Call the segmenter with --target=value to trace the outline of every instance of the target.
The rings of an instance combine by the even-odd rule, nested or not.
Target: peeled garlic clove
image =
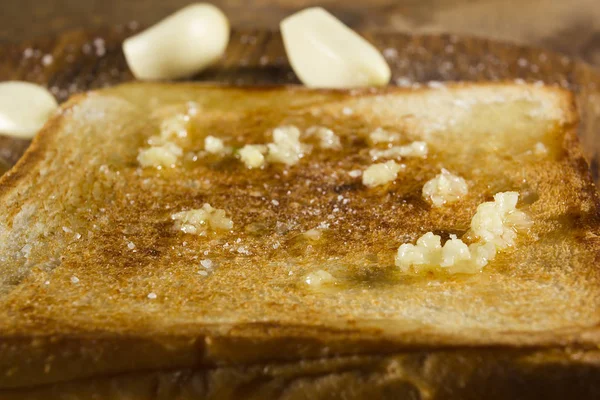
[[[0,134],[29,139],[34,136],[58,107],[58,103],[49,91],[43,87],[32,83],[17,81],[0,82]]]
[[[370,43],[322,8],[316,7],[303,10],[288,17],[281,22],[280,26],[286,51],[292,67],[299,78],[304,84],[310,87],[321,87],[338,88],[385,85],[389,82],[391,74],[390,69],[380,52]]]
[[[123,44],[123,50],[129,67],[137,79],[146,80],[175,79],[190,76],[199,72],[219,59],[225,51],[229,40],[229,23],[225,15],[216,7],[209,4],[199,3],[187,6],[161,21],[155,25],[125,40]]]

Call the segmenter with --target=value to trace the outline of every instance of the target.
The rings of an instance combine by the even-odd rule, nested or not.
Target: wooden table
[[[414,32],[449,32],[487,37],[543,47],[581,58],[600,67],[600,0],[373,0],[253,0],[216,0],[212,2],[224,10],[235,27],[276,29],[280,20],[295,10],[317,4],[323,5],[353,27],[375,30]],[[189,0],[2,0],[0,6],[0,42],[15,42],[58,33],[67,30],[83,28],[87,29],[116,24],[151,24],[184,5],[189,4]]]

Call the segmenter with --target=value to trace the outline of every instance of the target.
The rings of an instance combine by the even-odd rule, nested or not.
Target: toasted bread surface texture
[[[424,349],[481,347],[594,349],[599,344],[600,300],[598,198],[576,138],[577,118],[571,94],[558,88],[507,84],[458,84],[440,88],[322,91],[285,87],[243,89],[193,84],[139,84],[133,83],[74,97],[47,124],[18,164],[0,180],[0,388],[11,388],[128,372],[329,357],[347,354],[375,354]],[[506,190],[520,193],[519,207],[534,221],[530,231],[476,275],[415,275],[402,273],[394,265],[395,249],[429,231],[447,237],[466,234],[477,206]],[[275,127],[294,126],[303,132],[314,126],[329,127],[340,139],[340,149],[320,149],[316,144],[293,166],[275,162],[250,170],[234,154],[245,145],[269,143]],[[421,140],[429,145],[427,157],[404,157],[398,161],[406,166],[392,183],[370,188],[352,171],[363,171],[373,163],[368,134],[379,128],[399,133],[399,145]],[[166,119],[194,108],[185,133],[173,139],[183,152],[173,167],[141,167],[136,157]],[[171,216],[178,212],[201,208],[206,203],[225,211],[234,228],[197,235],[178,230]],[[433,208],[421,195],[423,184],[438,174],[443,167],[468,181],[468,194],[451,204]],[[223,139],[234,155],[214,155],[202,151],[208,135]],[[320,286],[306,284],[307,275],[325,270],[334,281]],[[317,237],[304,233],[318,228]]]

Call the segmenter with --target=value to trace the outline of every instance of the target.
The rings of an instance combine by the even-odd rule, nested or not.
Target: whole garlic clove
[[[155,25],[125,40],[123,44],[123,51],[129,67],[136,78],[140,80],[150,80],[173,79],[187,77],[199,72],[217,61],[224,53],[229,40],[229,23],[227,17],[216,7],[210,4],[200,3],[187,6],[166,18]]]
[[[0,82],[0,134],[27,139],[32,138],[46,122],[50,116],[54,113],[58,106],[57,102],[50,92],[46,88],[32,83],[17,81]]]
[[[381,54],[374,46],[325,10],[319,7],[305,9],[286,18],[281,22],[280,26],[287,55],[292,67],[299,78],[306,86],[315,87],[340,88],[387,85],[391,76],[390,68]]]

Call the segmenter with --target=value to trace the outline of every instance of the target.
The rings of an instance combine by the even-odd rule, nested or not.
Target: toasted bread
[[[506,357],[531,360],[541,351],[543,360],[569,359],[564,350],[588,352],[599,346],[600,298],[598,197],[576,137],[577,117],[571,93],[557,88],[509,84],[457,84],[439,88],[324,91],[285,87],[243,89],[193,84],[133,84],[76,96],[47,124],[18,164],[0,180],[0,258],[0,389],[22,395],[26,387],[71,388],[88,379],[108,385],[140,374],[143,383],[169,371],[228,368],[284,361],[297,366],[296,374],[339,374],[358,359],[409,381],[423,399],[443,393],[420,368],[403,367],[396,357],[418,363],[417,351],[443,352],[459,359],[468,348],[497,349]],[[519,206],[534,222],[530,232],[475,275],[418,275],[402,273],[393,263],[397,247],[431,230],[446,239],[452,234],[465,234],[478,205],[504,190],[520,192]],[[292,124],[303,130],[316,125],[330,127],[341,139],[341,150],[315,150],[292,166],[273,164],[250,170],[233,155],[224,157],[201,153],[206,135],[225,138],[234,147],[268,142],[273,128]],[[402,158],[405,168],[391,184],[368,188],[352,172],[372,165],[367,136],[378,127],[400,132],[401,142],[425,141],[430,148],[426,158]],[[191,103],[197,108],[186,137],[176,139],[184,152],[176,166],[163,168],[141,167],[136,157],[166,118]],[[176,212],[200,208],[206,203],[225,211],[233,222],[232,230],[196,235],[177,230],[171,217]],[[442,169],[449,169],[469,181],[469,193],[453,204],[433,208],[421,195],[423,184]],[[306,285],[305,276],[319,270],[327,271],[335,282],[321,286]],[[321,225],[327,227],[316,241],[307,239],[303,233]],[[297,363],[309,359],[321,359],[322,369]],[[533,150],[540,142],[547,151],[541,156]],[[211,269],[202,268],[202,260],[210,260]],[[472,355],[481,364],[485,356]]]

